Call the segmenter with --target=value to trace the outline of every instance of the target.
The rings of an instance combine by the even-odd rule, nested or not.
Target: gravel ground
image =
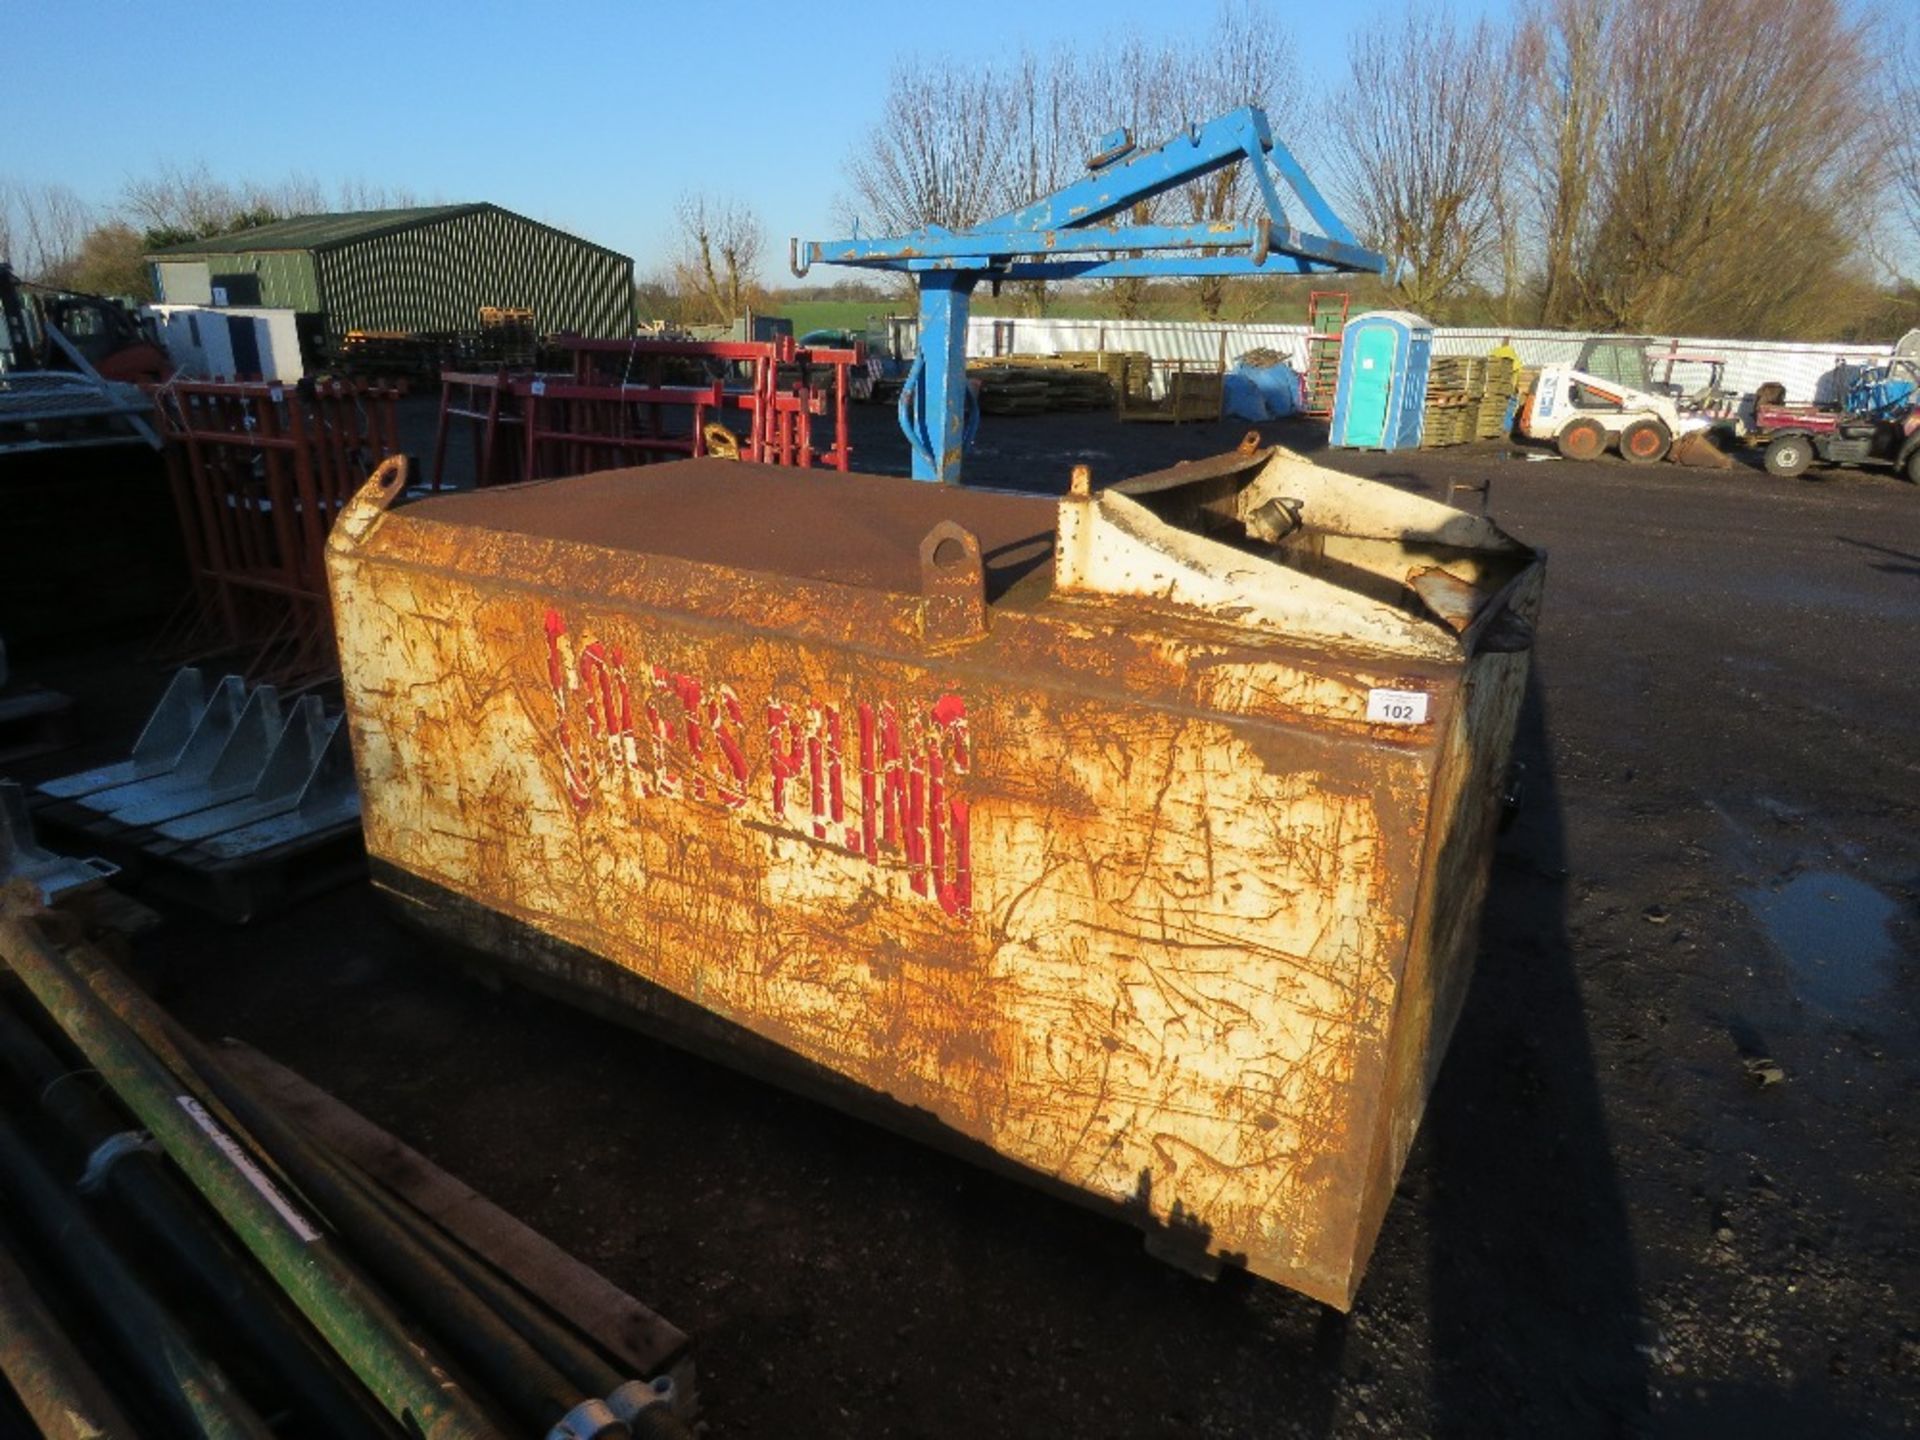
[[[244,932],[177,916],[142,945],[140,973],[201,1034],[237,1034],[291,1064],[519,1214],[696,1336],[710,1434],[728,1436],[1886,1435],[1920,1428],[1920,1141],[1909,1100],[1920,1080],[1920,763],[1914,756],[1914,664],[1920,657],[1920,492],[1891,478],[1844,473],[1817,484],[1732,472],[1530,462],[1501,444],[1432,454],[1323,458],[1444,499],[1453,485],[1491,479],[1491,512],[1552,555],[1533,695],[1522,721],[1523,804],[1498,853],[1476,982],[1354,1312],[1347,1318],[1239,1273],[1208,1284],[1150,1262],[1133,1230],[546,1000],[482,985],[391,921],[370,889],[356,885]],[[1118,426],[1103,415],[989,420],[971,470],[980,482],[1057,488],[1080,459],[1103,481],[1231,447],[1244,425]],[[121,651],[57,667],[69,688],[141,692]],[[882,411],[860,412],[860,467],[901,471],[906,458]],[[1311,450],[1314,431],[1283,424],[1266,433]]]

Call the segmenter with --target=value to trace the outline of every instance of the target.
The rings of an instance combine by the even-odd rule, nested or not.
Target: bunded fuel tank
[[[1081,471],[1059,499],[701,459],[407,501],[398,461],[371,479],[332,531],[329,567],[348,711],[375,876],[418,920],[489,951],[522,975],[1135,1220],[1159,1252],[1197,1266],[1232,1262],[1344,1309],[1351,1304],[1464,995],[1543,576],[1543,558],[1487,520],[1275,450],[1246,449],[1094,491]]]

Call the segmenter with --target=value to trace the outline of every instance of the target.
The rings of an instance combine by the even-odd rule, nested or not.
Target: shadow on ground
[[[1423,1175],[1429,1221],[1433,1435],[1614,1433],[1644,1423],[1648,1405],[1644,1336],[1632,1243],[1567,926],[1568,863],[1561,801],[1549,745],[1541,679],[1535,667],[1515,744],[1522,789],[1515,819],[1499,846],[1484,918],[1478,973],[1425,1121]]]

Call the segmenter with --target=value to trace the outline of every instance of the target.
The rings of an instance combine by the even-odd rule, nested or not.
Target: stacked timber
[[[1430,361],[1422,438],[1422,448],[1435,448],[1498,437],[1505,433],[1507,412],[1519,378],[1511,357],[1441,356]]]
[[[1486,357],[1468,356],[1440,356],[1432,359],[1429,369],[1427,391],[1429,401],[1442,400],[1477,399],[1485,387],[1488,363]]]
[[[981,412],[985,414],[1004,415],[1038,414],[1047,412],[1051,407],[1048,402],[1048,388],[1044,381],[1027,379],[1019,369],[1012,367],[996,367],[974,373],[979,385],[978,393]]]
[[[1454,398],[1440,401],[1429,401],[1426,409],[1421,441],[1422,448],[1435,448],[1468,443],[1474,439],[1478,410],[1478,402]]]
[[[1032,356],[1022,355],[969,362],[969,375],[980,384],[981,410],[989,414],[1029,414],[1056,411],[1083,411],[1107,409],[1115,403],[1115,380],[1100,367],[1081,363],[1064,356]]]
[[[1476,439],[1502,438],[1508,430],[1508,416],[1513,398],[1518,391],[1519,368],[1511,355],[1490,357],[1487,361],[1486,382],[1480,405],[1475,432]]]
[[[1466,443],[1473,439],[1478,410],[1479,390],[1484,387],[1485,360],[1462,355],[1432,358],[1429,368],[1421,443],[1423,448],[1435,448]]]
[[[1057,359],[1081,369],[1094,370],[1108,377],[1116,392],[1124,390],[1128,399],[1147,399],[1151,370],[1151,358],[1147,352],[1134,350],[1061,351]]]

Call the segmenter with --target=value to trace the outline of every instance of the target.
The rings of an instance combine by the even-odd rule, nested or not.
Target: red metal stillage
[[[158,425],[165,439],[169,477],[195,587],[193,613],[177,648],[204,653],[249,651],[242,667],[249,678],[296,685],[324,678],[337,669],[324,568],[324,541],[338,513],[383,458],[398,452],[396,390],[363,385],[175,380],[154,389]]]
[[[446,448],[453,421],[473,427],[475,486],[575,474],[607,466],[705,455],[707,426],[718,423],[738,435],[740,459],[807,468],[821,462],[845,472],[852,463],[846,416],[852,370],[865,362],[860,349],[802,349],[788,337],[772,343],[562,339],[557,344],[573,357],[572,375],[445,372],[431,484],[447,489]],[[823,452],[815,448],[813,421],[832,405],[834,442]]]

